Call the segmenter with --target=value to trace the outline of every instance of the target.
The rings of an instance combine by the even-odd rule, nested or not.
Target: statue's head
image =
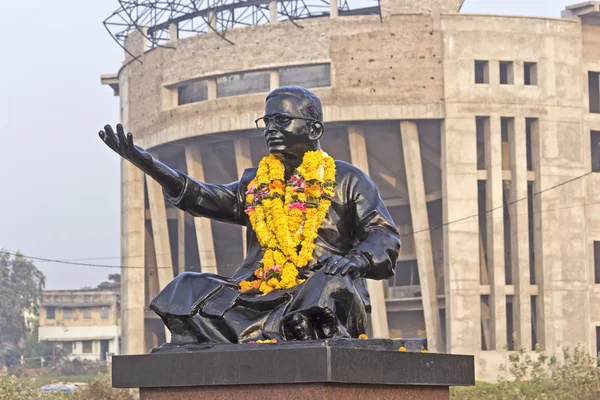
[[[269,148],[269,152],[276,155],[280,155],[286,159],[293,160],[301,159],[305,152],[320,148],[319,140],[324,131],[322,107],[320,99],[312,92],[302,87],[296,86],[288,86],[275,89],[267,96],[266,101],[264,117],[257,120],[257,127],[264,130],[265,139]]]

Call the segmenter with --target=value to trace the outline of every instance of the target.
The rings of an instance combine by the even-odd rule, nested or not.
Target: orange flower
[[[269,190],[272,191],[278,189],[285,189],[285,185],[279,181],[273,181],[273,182],[269,184]]]
[[[368,336],[365,334],[360,334],[358,337],[358,339],[368,339]]]
[[[402,346],[401,346],[398,351],[401,352],[405,352],[407,351],[406,347]]]

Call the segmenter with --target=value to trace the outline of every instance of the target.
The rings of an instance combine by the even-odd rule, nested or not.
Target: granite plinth
[[[357,386],[357,391],[360,387],[383,388],[388,391],[390,386],[407,391],[416,390],[420,392],[447,393],[449,386],[474,385],[474,356],[441,354],[418,352],[400,352],[395,341],[387,339],[332,339],[323,341],[293,342],[262,344],[223,345],[212,346],[200,351],[165,352],[147,355],[113,356],[112,377],[114,387],[123,388],[139,387],[144,395],[160,396],[168,391],[170,400],[176,399],[177,393],[184,393],[181,398],[190,398],[190,392],[205,392],[204,398],[224,398],[220,397],[210,397],[207,393],[219,386],[215,393],[225,389],[233,395],[237,390],[267,391],[255,398],[262,398],[276,388],[280,390],[317,390],[337,393],[345,387]],[[407,349],[419,342],[403,343]],[[158,399],[166,397],[144,397],[148,399]],[[439,398],[435,397],[413,397],[418,398]]]

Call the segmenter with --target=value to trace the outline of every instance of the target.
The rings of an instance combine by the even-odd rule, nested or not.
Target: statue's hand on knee
[[[325,267],[324,273],[328,275],[337,275],[344,276],[348,275],[352,279],[357,279],[363,277],[369,272],[370,264],[365,256],[357,254],[351,254],[346,256],[332,255],[328,260]]]

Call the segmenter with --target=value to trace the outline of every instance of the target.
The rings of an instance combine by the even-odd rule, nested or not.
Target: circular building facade
[[[427,337],[431,350],[477,355],[479,379],[494,379],[498,365],[506,360],[505,347],[542,345],[551,351],[563,344],[584,344],[596,352],[596,324],[600,324],[600,313],[592,311],[600,295],[594,286],[594,262],[600,263],[599,224],[596,206],[580,207],[600,200],[589,186],[599,179],[593,172],[596,150],[600,161],[600,106],[598,77],[600,69],[600,13],[597,2],[567,8],[562,19],[459,14],[461,0],[384,0],[364,9],[321,2],[298,11],[297,2],[219,2],[202,9],[133,24],[115,36],[125,46],[125,61],[118,74],[103,77],[121,96],[121,120],[136,142],[165,163],[197,179],[215,183],[231,183],[267,153],[262,135],[253,122],[262,115],[267,92],[282,85],[306,86],[323,100],[325,129],[321,147],[335,158],[352,163],[371,175],[401,234],[402,247],[394,279],[368,282],[372,300],[371,335],[378,337]],[[159,186],[127,162],[122,164],[122,332],[124,353],[143,353],[167,339],[161,321],[145,308],[153,296],[177,274],[184,271],[200,271],[231,275],[242,262],[245,252],[243,228],[183,214],[165,201]],[[192,30],[190,20],[202,18]]]

